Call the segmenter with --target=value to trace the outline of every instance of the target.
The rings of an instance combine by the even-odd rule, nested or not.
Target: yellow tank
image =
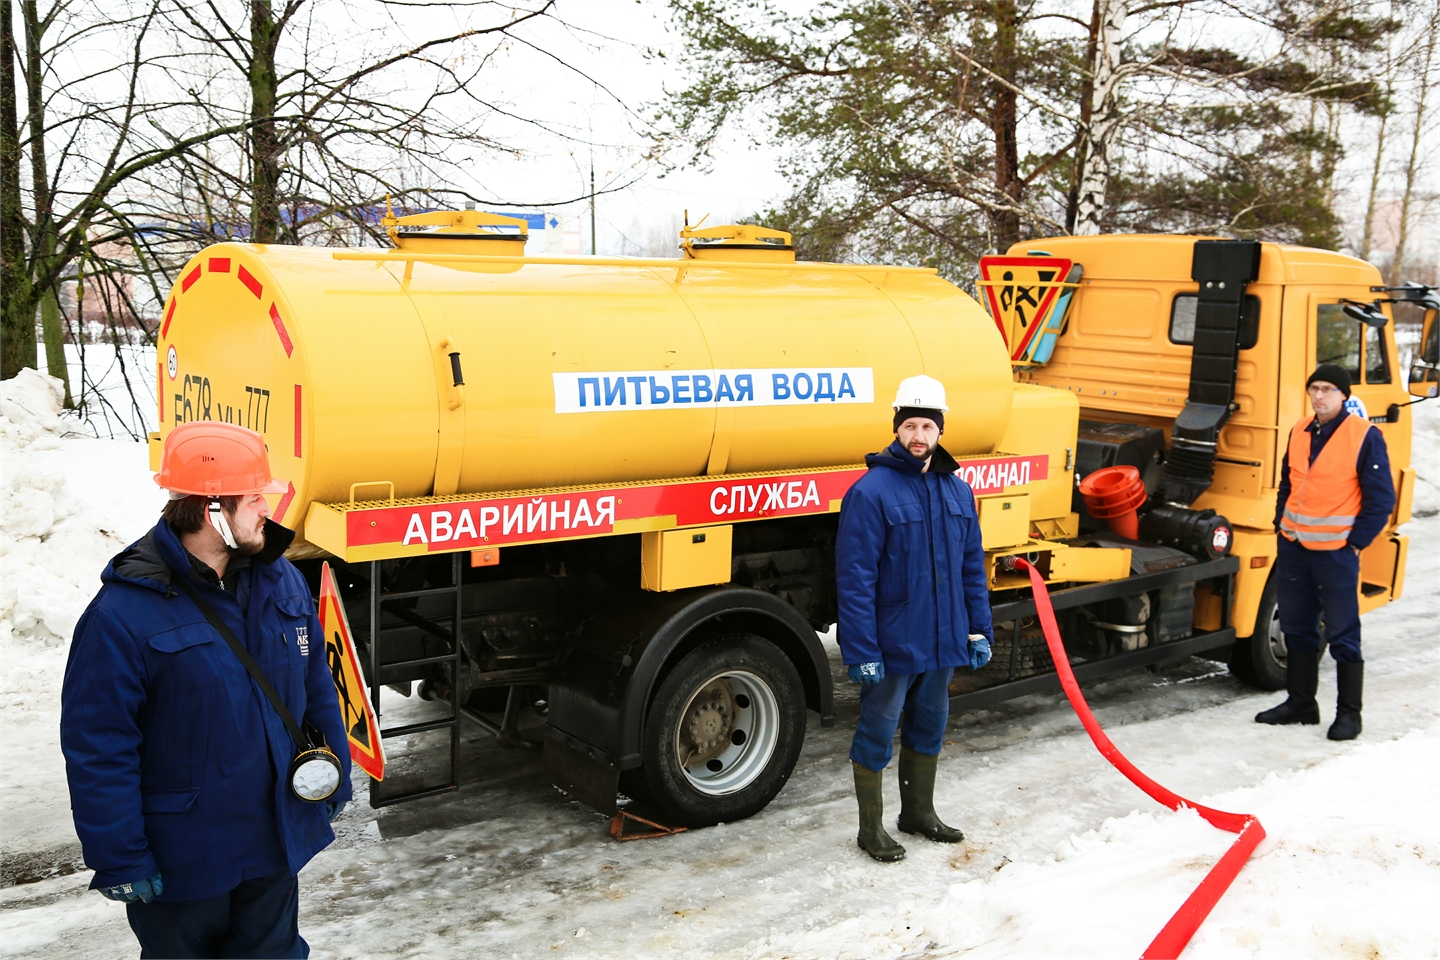
[[[294,485],[275,509],[281,522],[297,528],[311,503],[388,497],[388,486],[351,488],[363,480],[389,483],[398,498],[855,463],[890,440],[891,401],[899,380],[922,371],[943,381],[950,397],[945,446],[958,455],[993,451],[1009,426],[1013,387],[1006,352],[993,322],[971,298],[929,270],[795,263],[787,242],[742,243],[744,261],[725,260],[725,233],[676,260],[518,257],[519,243],[482,228],[505,219],[472,213],[450,215],[458,226],[444,237],[399,235],[394,251],[235,244],[212,245],[188,262],[167,302],[159,342],[161,435],[182,421],[209,419],[241,423],[265,434],[275,474]]]

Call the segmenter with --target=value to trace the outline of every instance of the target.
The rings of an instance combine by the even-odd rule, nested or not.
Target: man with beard
[[[882,823],[882,772],[892,757],[892,743],[897,726],[901,733],[899,830],[949,844],[963,841],[963,832],[940,821],[934,809],[933,794],[949,703],[948,687],[955,666],[982,667],[990,658],[992,625],[976,501],[970,487],[956,475],[958,464],[939,444],[946,409],[944,385],[923,374],[901,382],[893,407],[896,440],[882,452],[866,456],[867,472],[848,491],[842,504],[836,545],[839,643],[851,680],[860,683],[861,710],[850,753],[860,820],[857,844],[877,861],[896,861],[904,858],[906,850],[889,836]]]
[[[265,494],[285,491],[286,484],[273,480],[261,435],[235,425],[198,421],[178,426],[167,436],[157,483],[171,492],[162,517],[152,530],[113,559],[101,576],[103,585],[76,628],[63,684],[61,730],[74,820],[95,890],[124,904],[144,957],[306,957],[309,947],[298,932],[298,871],[334,837],[330,824],[350,795],[348,755],[340,766],[338,788],[326,801],[308,802],[292,791],[289,771],[298,747],[271,696],[344,755],[347,741],[310,591],[302,575],[282,555],[295,534],[271,520]],[[241,658],[242,648],[273,690],[266,692]]]

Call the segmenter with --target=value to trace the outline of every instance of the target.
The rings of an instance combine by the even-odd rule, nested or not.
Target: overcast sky
[[[742,133],[729,136],[711,171],[680,170],[668,175],[643,160],[648,143],[643,132],[665,87],[678,87],[685,78],[677,57],[646,58],[647,47],[678,54],[679,42],[667,31],[668,13],[664,3],[632,0],[563,0],[558,19],[518,31],[540,49],[513,43],[491,71],[497,96],[513,113],[538,120],[553,132],[503,117],[486,122],[486,132],[522,149],[520,158],[486,157],[474,172],[476,192],[496,200],[564,212],[582,218],[585,252],[589,253],[589,202],[563,205],[553,202],[589,193],[591,150],[586,141],[595,141],[594,161],[597,186],[635,184],[597,199],[596,214],[599,253],[659,253],[656,244],[666,245],[666,255],[674,255],[676,229],[686,208],[694,221],[709,213],[709,223],[724,223],[754,212],[785,193],[785,181],[776,172],[774,151],[753,146]]]

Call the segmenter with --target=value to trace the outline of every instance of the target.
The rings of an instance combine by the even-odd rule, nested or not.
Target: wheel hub
[[[714,682],[698,693],[689,706],[680,728],[689,750],[683,765],[688,766],[704,763],[720,755],[729,745],[736,714],[734,699],[729,683],[722,679]]]

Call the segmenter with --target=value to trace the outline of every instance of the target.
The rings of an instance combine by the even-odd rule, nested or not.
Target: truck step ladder
[[[432,664],[450,664],[450,709],[448,717],[380,729],[381,740],[443,729],[450,730],[450,745],[448,775],[445,781],[385,796],[380,781],[370,780],[370,806],[376,808],[455,791],[459,787],[460,705],[458,701],[463,651],[460,641],[462,616],[461,563],[463,553],[451,554],[451,585],[417,590],[385,592],[381,584],[382,560],[371,561],[369,601],[370,633],[369,644],[372,707],[378,724],[380,720],[380,690],[386,683],[385,674],[400,669]],[[450,651],[446,654],[381,664],[380,645],[382,613],[389,614],[416,626],[445,643]],[[410,611],[394,606],[397,601],[432,596],[452,596],[451,626],[448,630]]]

